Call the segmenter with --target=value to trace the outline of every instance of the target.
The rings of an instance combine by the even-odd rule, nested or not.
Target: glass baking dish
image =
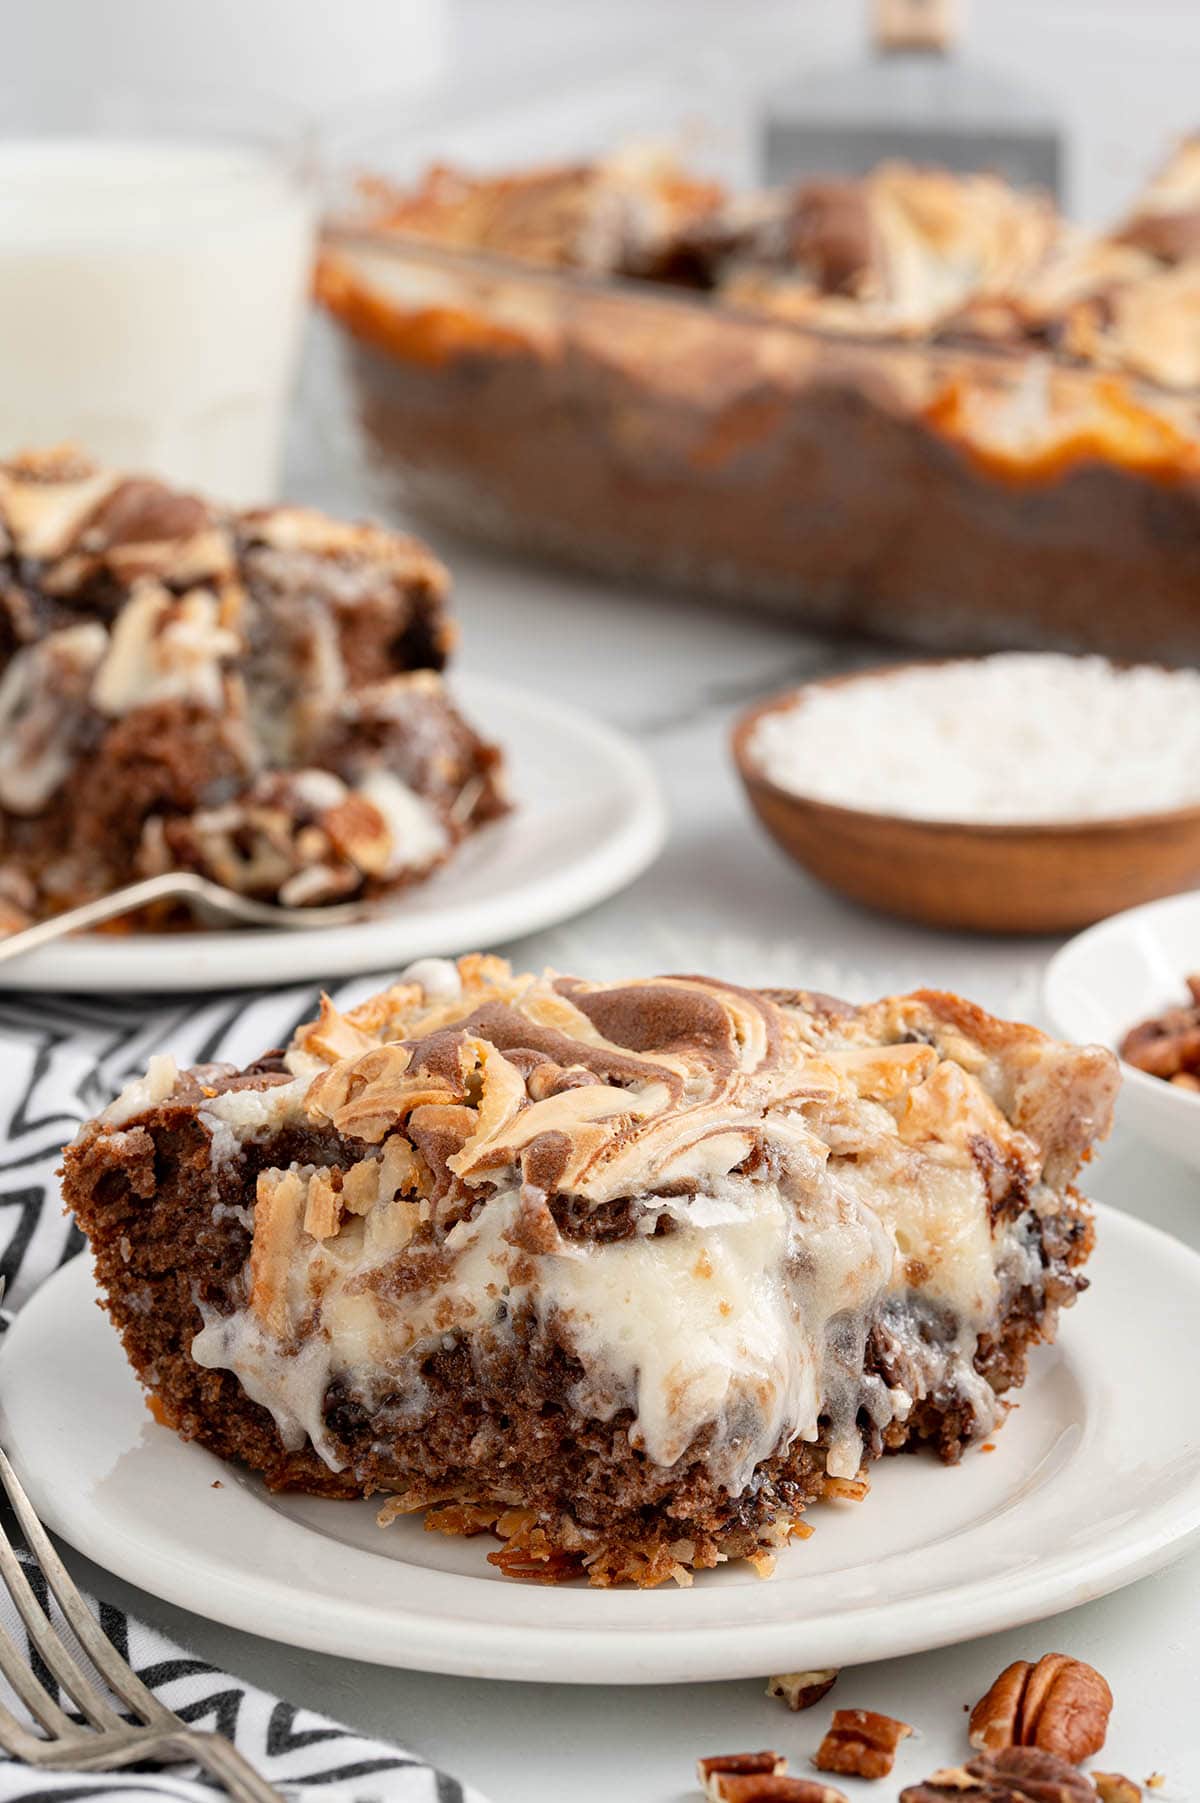
[[[777,320],[655,283],[599,279],[446,248],[355,223],[344,210],[326,230],[317,290],[336,328],[360,477],[377,509],[432,511],[460,530],[638,582],[651,581],[787,611],[806,624],[866,632],[934,648],[1054,646],[1176,661],[1200,661],[1200,397],[1065,363],[1046,352],[843,336]],[[407,137],[400,162],[364,145],[359,166],[410,179],[456,148],[445,131],[436,142]],[[563,147],[528,148],[473,122],[497,165],[523,168]],[[748,135],[731,132],[725,108],[723,156],[745,167]]]

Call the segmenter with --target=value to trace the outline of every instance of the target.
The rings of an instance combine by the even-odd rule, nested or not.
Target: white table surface
[[[516,959],[601,975],[702,967],[743,980],[805,983],[857,997],[922,982],[959,987],[989,1006],[1036,1014],[1039,974],[1053,946],[935,935],[868,916],[818,891],[766,841],[745,810],[727,755],[728,722],[740,704],[813,671],[872,653],[830,647],[778,622],[626,592],[493,559],[432,532],[454,568],[464,667],[566,697],[632,732],[649,752],[670,801],[672,833],[660,863],[623,896],[566,927],[510,949]],[[751,1682],[639,1689],[512,1685],[397,1672],[277,1646],[169,1608],[69,1555],[78,1577],[106,1597],[138,1611],[207,1657],[287,1696],[419,1750],[501,1803],[671,1802],[694,1792],[692,1766],[698,1753],[776,1746],[801,1770],[828,1719],[829,1705],[792,1717]],[[921,1738],[904,1748],[894,1781],[873,1786],[846,1781],[854,1796],[884,1796],[964,1754],[964,1711],[1009,1659],[1062,1649],[1092,1661],[1110,1680],[1117,1702],[1104,1764],[1142,1779],[1162,1771],[1165,1800],[1200,1796],[1200,1551],[1152,1578],[1040,1625],[960,1647],[845,1672],[831,1701],[891,1712],[919,1726]],[[979,40],[999,62],[1037,72],[1076,128],[1075,198],[1092,217],[1122,201],[1130,186],[1130,139],[1136,134],[1143,168],[1158,135],[1190,121],[1198,30],[1194,9],[1169,0],[1138,8],[1108,0],[1052,5],[1016,0],[1011,6],[975,7]],[[725,10],[712,5],[647,7],[621,0],[563,8],[526,0],[498,10],[465,0],[459,22],[479,61],[519,47],[523,28],[544,43],[583,28],[588,47],[649,48],[703,18],[706,31]],[[1198,1180],[1117,1135],[1091,1175],[1093,1194],[1146,1217],[1200,1248]],[[303,432],[290,476],[295,497],[354,512],[363,508],[343,463]],[[843,0],[796,5],[797,41],[841,54],[848,44]],[[783,18],[780,0],[748,0],[737,14],[746,27]],[[1167,1384],[1196,1382],[1196,1371],[1162,1373]],[[1104,1296],[1093,1291],[1080,1305],[1103,1310]]]

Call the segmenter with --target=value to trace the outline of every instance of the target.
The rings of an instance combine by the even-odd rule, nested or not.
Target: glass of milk
[[[269,501],[277,493],[287,401],[298,357],[312,256],[315,196],[306,138],[297,121],[274,116],[271,104],[255,97],[243,107],[175,95],[117,96],[110,91],[40,106],[27,100],[19,113],[0,105],[0,456],[72,440],[99,460],[239,504]]]

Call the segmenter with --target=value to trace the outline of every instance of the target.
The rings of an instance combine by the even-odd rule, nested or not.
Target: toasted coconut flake
[[[342,1197],[334,1188],[327,1172],[315,1172],[309,1182],[304,1218],[304,1231],[315,1239],[323,1240],[335,1236],[341,1224],[343,1203]]]
[[[294,1170],[268,1170],[258,1173],[253,1237],[250,1261],[250,1309],[270,1332],[282,1339],[289,1336],[292,1328],[288,1300],[289,1275],[298,1249],[309,1187],[306,1178]]]
[[[342,1204],[348,1212],[357,1215],[366,1215],[380,1198],[380,1163],[376,1159],[361,1160],[344,1172],[341,1193]]]

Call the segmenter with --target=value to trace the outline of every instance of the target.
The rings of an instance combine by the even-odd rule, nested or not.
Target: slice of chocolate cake
[[[234,515],[150,480],[104,472],[69,450],[0,464],[0,930],[8,930],[143,877],[175,868],[196,870],[246,895],[300,905],[378,894],[417,881],[446,859],[466,833],[503,810],[498,752],[482,742],[453,706],[440,677],[452,642],[445,570],[419,542],[368,525],[343,525],[309,510],[281,508]]]
[[[241,1072],[215,1065],[182,1074],[161,1057],[66,1152],[65,1196],[90,1239],[107,1305],[160,1420],[283,1487],[340,1497],[389,1492],[385,1514],[428,1510],[427,1523],[454,1532],[495,1531],[494,1562],[513,1576],[652,1584],[737,1556],[765,1567],[817,1497],[862,1490],[861,1469],[878,1455],[927,1443],[948,1462],[997,1426],[1032,1344],[1053,1337],[1058,1309],[1074,1301],[1093,1238],[1089,1212],[1071,1180],[1109,1121],[1118,1068],[1107,1050],[1064,1046],[947,994],[923,992],[856,1009],[821,996],[748,990],[693,976],[612,985],[514,974],[498,959],[416,966],[401,983],[344,1015],[327,1003],[286,1049]]]

